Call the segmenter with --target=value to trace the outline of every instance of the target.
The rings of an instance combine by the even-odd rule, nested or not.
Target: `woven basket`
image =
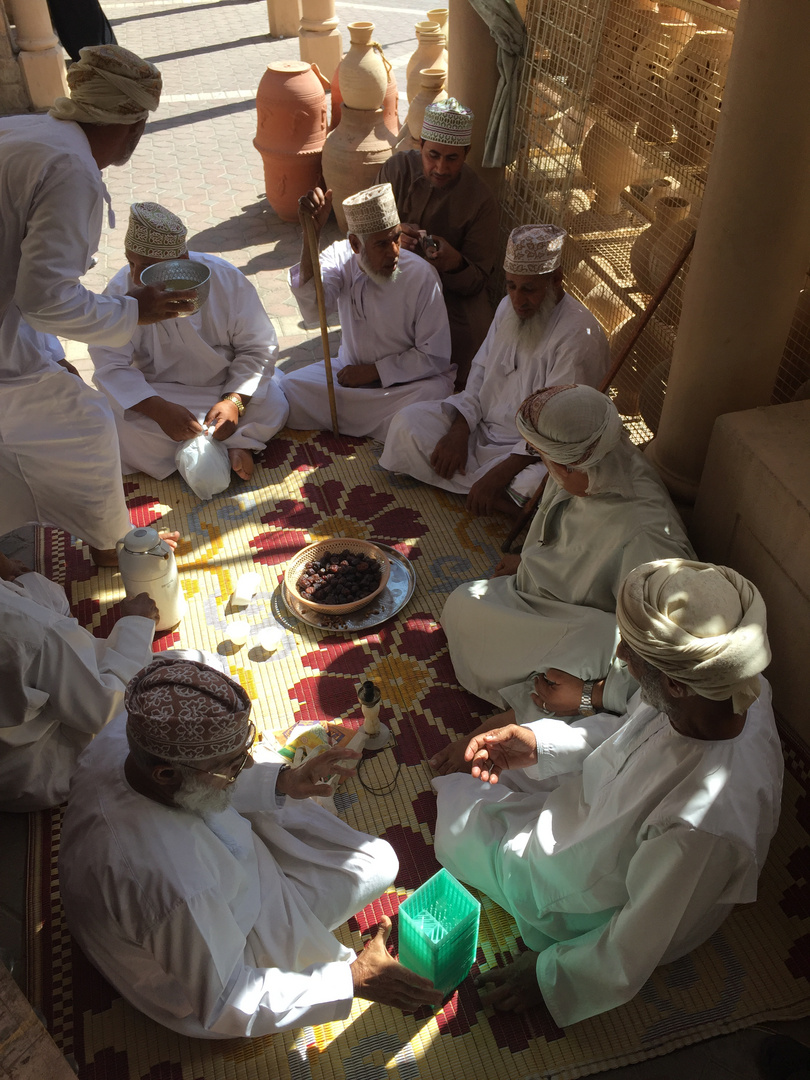
[[[339,615],[353,612],[367,605],[377,598],[387,585],[390,573],[390,561],[384,552],[374,543],[362,540],[345,537],[336,537],[329,540],[319,542],[308,546],[299,551],[287,565],[284,579],[286,587],[293,597],[306,607],[319,613]],[[315,602],[298,591],[297,582],[303,572],[306,563],[318,559],[327,551],[340,552],[344,550],[372,558],[382,565],[381,579],[378,588],[364,597],[346,604],[334,605]]]

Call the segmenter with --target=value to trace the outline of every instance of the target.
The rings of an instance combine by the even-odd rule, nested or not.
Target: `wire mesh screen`
[[[610,338],[613,358],[634,342],[610,390],[634,439],[642,443],[655,433],[661,413],[689,261],[676,273],[652,319],[638,335],[643,312],[669,276],[697,227],[708,165],[715,139],[737,13],[697,0],[665,6],[646,0],[529,0],[525,17],[529,43],[521,74],[515,137],[515,161],[506,173],[502,224],[505,233],[518,224],[547,220],[563,225],[569,233],[563,260],[567,289],[593,312]],[[808,345],[809,327],[793,349]]]

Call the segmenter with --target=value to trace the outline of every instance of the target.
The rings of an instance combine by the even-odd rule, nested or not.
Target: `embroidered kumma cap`
[[[563,244],[567,236],[566,230],[550,224],[522,225],[512,230],[508,240],[503,269],[508,273],[523,275],[539,275],[551,272],[561,265]]]
[[[348,197],[342,203],[347,223],[347,229],[349,233],[366,235],[386,231],[399,225],[400,220],[391,183],[384,183],[366,189]]]
[[[158,107],[162,85],[162,77],[157,67],[118,45],[85,46],[80,51],[80,60],[68,69],[67,75],[70,97],[58,97],[49,112],[55,119],[102,125],[111,124],[134,124],[144,119]]]
[[[135,675],[128,685],[125,694],[128,737],[141,749],[165,761],[195,761],[212,759],[238,751],[245,746],[251,703],[246,693],[240,685],[220,672],[201,663],[163,655]]]
[[[149,202],[141,202],[131,204],[129,222],[125,240],[125,250],[144,257],[164,259],[176,259],[187,253],[186,237],[187,233],[186,227],[178,216],[157,203]]]
[[[421,138],[428,141],[449,145],[467,146],[471,143],[474,115],[472,111],[459,103],[455,98],[450,97],[445,100],[428,105],[425,110],[421,134]]]

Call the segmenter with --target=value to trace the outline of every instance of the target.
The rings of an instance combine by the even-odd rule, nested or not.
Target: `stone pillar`
[[[16,44],[20,51],[18,59],[34,109],[45,109],[50,107],[58,97],[68,95],[64,53],[54,32],[45,0],[26,0],[25,4],[16,2],[13,9],[16,29]]]
[[[301,17],[301,0],[267,0],[269,27],[269,33],[275,37],[288,37],[297,36]]]
[[[742,0],[714,150],[710,166],[694,252],[684,291],[683,307],[659,430],[648,452],[675,498],[687,504],[694,502],[714,422],[719,415],[768,403],[810,256],[810,201],[805,180],[810,173],[810,128],[806,108],[810,97],[810,4],[786,0]]]
[[[449,0],[449,36],[447,93],[465,106],[473,110],[475,118],[471,148],[466,161],[494,191],[499,186],[503,170],[496,168],[484,169],[481,165],[485,135],[499,77],[496,64],[497,48],[488,26],[472,7],[468,0]]]
[[[0,115],[8,115],[28,112],[32,106],[23,78],[15,50],[12,46],[12,38],[8,20],[0,0]]]
[[[338,27],[338,20],[335,14],[335,0],[301,0],[302,12],[299,34],[299,50],[301,60],[312,64],[316,64],[322,75],[330,82],[342,56],[342,40]]]

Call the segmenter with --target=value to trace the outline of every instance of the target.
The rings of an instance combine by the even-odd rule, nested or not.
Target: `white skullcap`
[[[565,230],[554,225],[537,224],[520,226],[512,230],[508,240],[503,269],[508,273],[523,275],[538,275],[548,273],[558,268],[561,264],[563,244],[567,234]]]
[[[86,46],[80,50],[80,60],[68,69],[67,78],[71,93],[69,98],[58,97],[49,112],[55,119],[94,124],[134,124],[144,119],[158,107],[162,84],[161,75],[157,67],[118,45]]]
[[[442,101],[430,104],[426,107],[421,132],[421,138],[428,141],[449,145],[469,146],[471,142],[474,115],[471,110],[463,106],[454,97],[449,97]]]
[[[177,259],[187,253],[186,236],[186,227],[178,216],[156,203],[148,202],[131,204],[129,222],[125,240],[125,250],[148,258]]]
[[[391,183],[384,183],[366,189],[348,197],[342,203],[347,223],[347,232],[363,235],[386,231],[399,225],[400,221]]]
[[[617,605],[617,619],[623,641],[643,659],[674,680],[681,682],[700,696],[715,701],[731,699],[735,714],[742,714],[760,694],[759,674],[770,663],[771,655],[766,632],[766,610],[761,595],[754,585],[731,568],[681,559],[669,559],[646,563],[631,571],[620,588]]]

